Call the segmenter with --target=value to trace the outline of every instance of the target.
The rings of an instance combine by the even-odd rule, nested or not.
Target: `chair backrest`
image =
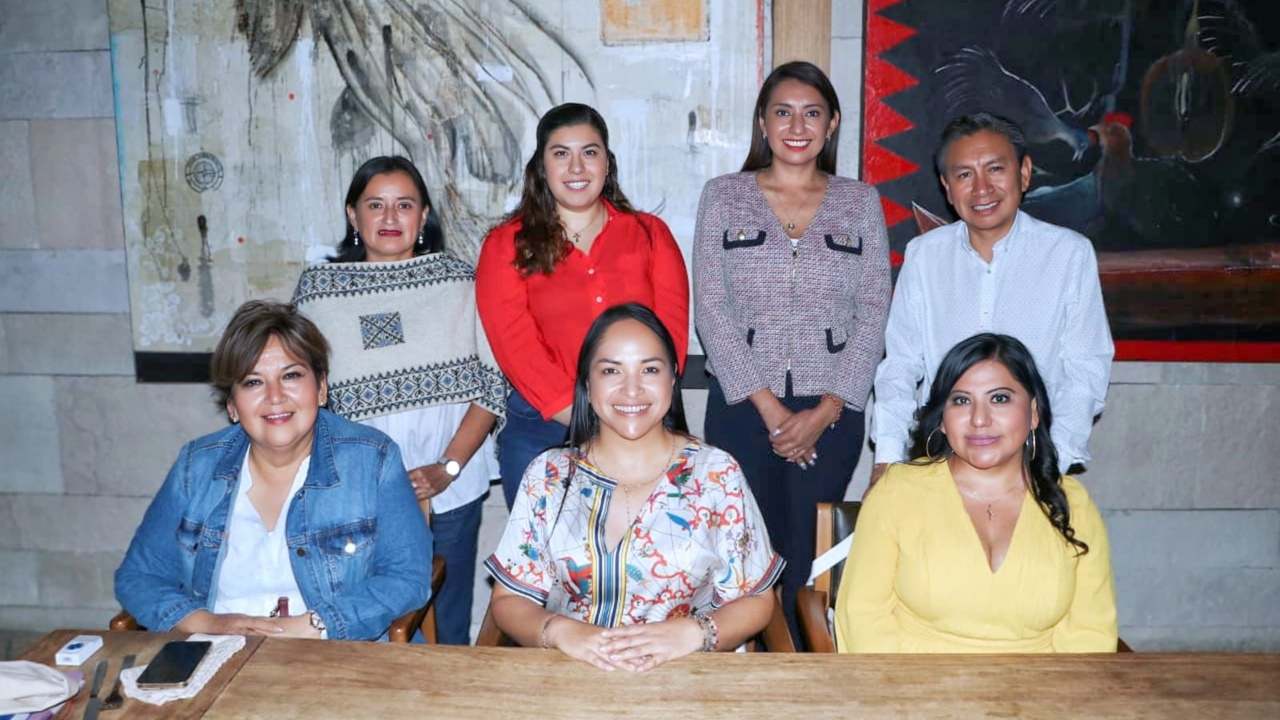
[[[820,556],[853,533],[862,502],[852,501],[834,503],[818,502],[815,544],[815,557]],[[826,593],[830,606],[834,606],[836,593],[842,576],[843,562],[834,566],[831,571],[815,578],[814,589]]]

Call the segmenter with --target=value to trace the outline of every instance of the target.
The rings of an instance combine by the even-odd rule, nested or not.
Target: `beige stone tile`
[[[0,551],[0,578],[5,578],[0,584],[0,605],[33,605],[39,603],[38,588],[38,578],[40,566],[38,553],[26,551]]]
[[[0,120],[19,119],[114,117],[113,92],[109,53],[105,51],[61,52],[0,53]]]
[[[216,412],[205,385],[138,384],[130,378],[69,378],[57,378],[57,408],[63,442],[62,465],[69,493],[151,498],[160,487],[182,444],[225,426],[225,416]]]
[[[29,139],[29,123],[25,121],[0,121],[0,248],[31,248],[36,246],[38,240],[35,223],[35,213]]]
[[[0,493],[61,493],[64,488],[59,459],[59,438],[54,385],[51,378],[31,376],[1,376],[0,381],[0,407],[5,409],[0,415],[0,456],[3,469],[0,473]]]
[[[17,495],[10,498],[19,549],[51,552],[125,552],[149,502],[149,498],[129,498],[76,495]]]
[[[0,317],[0,344],[7,343],[9,372],[16,374],[72,375],[101,375],[134,376],[134,365],[130,317],[125,314],[8,314]]]
[[[1094,460],[1082,480],[1103,509],[1176,509],[1221,508],[1264,509],[1280,507],[1280,482],[1276,481],[1275,449],[1280,446],[1280,424],[1276,420],[1280,386],[1112,385],[1107,410],[1094,429],[1089,446]]]
[[[0,250],[0,312],[103,313],[128,313],[129,305],[125,254],[123,250]]]
[[[114,572],[123,559],[124,553],[74,552],[44,552],[39,555],[39,602],[46,607],[73,608],[119,608],[114,596]]]
[[[123,229],[114,119],[33,120],[30,130],[31,167],[40,247],[48,249],[120,249],[124,248]]]
[[[99,50],[109,49],[107,3],[103,0],[0,0],[0,47],[12,52]]]

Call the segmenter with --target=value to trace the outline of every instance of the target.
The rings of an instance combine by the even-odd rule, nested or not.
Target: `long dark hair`
[[[517,220],[522,224],[514,238],[516,252],[515,265],[524,277],[539,272],[549,275],[569,251],[567,235],[556,211],[556,201],[547,182],[544,155],[551,134],[562,127],[589,125],[599,133],[606,153],[608,167],[601,195],[619,211],[630,213],[635,211],[620,188],[617,178],[617,160],[609,145],[608,129],[603,117],[592,107],[579,103],[565,103],[550,110],[540,118],[536,131],[536,147],[525,168],[523,188],[519,203],[503,222]]]
[[[954,386],[969,369],[980,362],[993,360],[1003,365],[1034,399],[1039,417],[1038,426],[1033,429],[1035,454],[1024,444],[1023,465],[1030,480],[1030,488],[1033,496],[1052,524],[1066,540],[1083,554],[1088,552],[1088,545],[1075,537],[1075,533],[1070,524],[1070,513],[1058,468],[1058,455],[1051,437],[1052,415],[1048,393],[1029,350],[1017,339],[1006,335],[983,333],[971,337],[955,345],[942,360],[930,389],[928,401],[916,414],[916,424],[913,434],[913,455],[917,462],[928,463],[946,461],[954,452],[945,433],[939,432],[948,398]]]
[[[444,240],[442,226],[434,204],[431,199],[422,176],[411,161],[401,156],[379,156],[368,160],[358,168],[351,181],[346,197],[343,216],[346,223],[345,235],[338,245],[336,254],[327,258],[331,262],[363,262],[367,258],[364,244],[355,242],[355,227],[346,219],[345,207],[356,207],[369,182],[376,176],[396,172],[402,172],[408,175],[420,194],[421,202],[430,209],[422,233],[423,243],[414,243],[414,256],[444,250]]]
[[[617,323],[626,320],[636,320],[657,336],[662,345],[675,380],[670,405],[663,419],[663,425],[667,430],[684,435],[689,434],[680,387],[680,372],[676,344],[671,334],[651,309],[641,303],[627,303],[610,307],[597,317],[586,334],[578,357],[571,418],[567,443],[570,448],[579,448],[596,437],[599,431],[599,420],[590,402],[588,383],[591,363],[608,329]]]
[[[774,89],[785,80],[795,80],[816,89],[824,100],[832,117],[840,112],[839,100],[835,90],[829,79],[821,69],[811,63],[803,61],[792,61],[779,66],[772,71],[761,86],[757,99],[751,128],[752,137],[748,155],[742,167],[742,172],[753,172],[770,166],[774,156],[766,138],[760,133],[759,122],[763,120]],[[817,158],[819,170],[829,174],[836,174],[838,142],[839,138],[839,124]]]

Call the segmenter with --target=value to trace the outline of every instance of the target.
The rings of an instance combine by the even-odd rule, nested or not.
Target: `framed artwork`
[[[1010,118],[1024,130],[1035,173],[1021,208],[1035,217],[1080,231],[1094,243],[1118,360],[1280,362],[1280,16],[1272,0],[866,0],[862,176],[881,190],[896,262],[911,237],[955,218],[942,193],[932,157],[944,124],[958,115],[984,110]]]

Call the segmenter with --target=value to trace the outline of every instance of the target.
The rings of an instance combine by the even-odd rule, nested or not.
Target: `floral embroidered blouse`
[[[771,545],[758,508],[735,459],[722,450],[690,438],[642,508],[632,526],[613,549],[605,545],[605,522],[618,485],[574,449],[554,448],[538,456],[526,471],[502,540],[484,564],[492,576],[506,588],[555,612],[585,622],[607,627],[659,621],[718,608],[739,597],[763,593],[776,581],[785,563]]]

